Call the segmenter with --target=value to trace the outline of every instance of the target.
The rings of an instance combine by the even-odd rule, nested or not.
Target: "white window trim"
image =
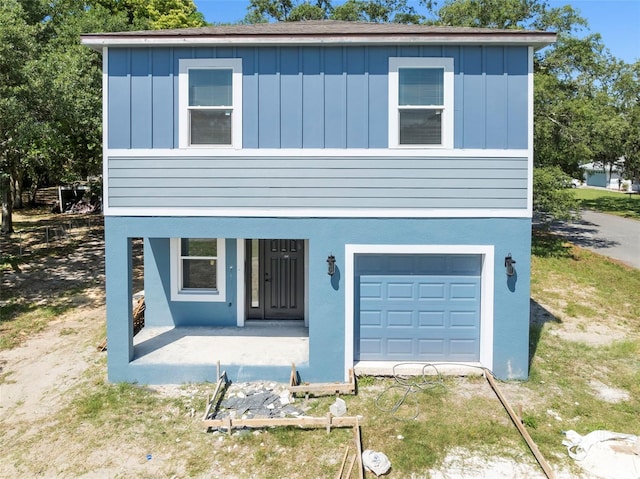
[[[171,238],[170,243],[170,267],[171,289],[171,301],[178,301],[207,302],[222,302],[226,301],[226,267],[225,240],[221,238],[217,239],[216,277],[217,281],[217,288],[213,290],[182,289],[181,283],[182,273],[182,265],[180,251],[180,238]]]
[[[346,244],[345,249],[345,343],[344,367],[345,381],[349,376],[349,370],[354,367],[355,301],[355,254],[467,254],[482,255],[480,319],[480,347],[479,364],[493,371],[494,293],[494,268],[495,254],[493,245],[402,245]],[[477,363],[466,363],[472,365]]]
[[[441,148],[452,149],[454,133],[454,58],[389,57],[388,91],[389,109],[389,148]],[[398,70],[401,68],[440,68],[444,70],[443,87],[443,97],[444,103],[442,115],[442,143],[430,145],[400,145],[399,140],[399,106],[398,102],[399,82]]]
[[[227,148],[242,149],[242,59],[206,59],[179,59],[179,142],[180,148]],[[231,145],[190,145],[190,134],[188,109],[189,95],[189,83],[188,74],[190,69],[232,69],[232,94],[233,104]]]

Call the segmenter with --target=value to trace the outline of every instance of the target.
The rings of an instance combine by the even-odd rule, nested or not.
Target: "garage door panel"
[[[360,294],[361,298],[373,298],[382,299],[383,295],[382,294],[382,283],[378,282],[369,282],[361,284],[360,289]]]
[[[387,327],[394,328],[412,328],[414,325],[414,311],[388,311],[387,314]]]
[[[445,311],[418,311],[418,326],[421,328],[445,327]]]
[[[420,283],[418,287],[418,291],[419,299],[423,300],[427,300],[438,299],[444,300],[446,296],[446,289],[444,283]]]
[[[425,358],[425,360],[436,360],[441,359],[445,357],[445,340],[425,339],[417,339],[418,347],[418,358]]]
[[[414,284],[410,282],[404,283],[389,282],[387,285],[387,289],[386,298],[393,300],[400,300],[404,299],[409,300],[415,300]]]
[[[380,339],[375,339],[369,338],[367,339],[361,339],[360,344],[360,351],[361,355],[374,355],[378,356],[383,354],[383,341]]]
[[[382,316],[382,311],[363,311],[360,315],[361,326],[366,327],[383,327]]]
[[[474,311],[468,311],[464,312],[460,311],[452,311],[449,315],[449,326],[452,328],[463,328],[472,329],[475,334],[477,325],[477,313]]]
[[[480,277],[482,260],[480,255],[367,255],[366,261],[361,261],[356,254],[356,277],[358,294],[356,304],[358,337],[356,347],[356,359],[368,360],[479,361],[480,315]],[[406,273],[410,264],[413,268],[410,274]]]
[[[449,342],[450,346],[450,356],[456,360],[466,360],[471,361],[475,360],[476,356],[476,342],[473,340],[453,340]]]
[[[478,297],[479,289],[479,277],[477,281],[478,282],[450,283],[450,292],[449,296],[452,300],[463,299],[469,299],[474,300]]]
[[[409,339],[388,339],[386,343],[387,347],[387,354],[391,356],[404,356],[413,354],[413,340]]]

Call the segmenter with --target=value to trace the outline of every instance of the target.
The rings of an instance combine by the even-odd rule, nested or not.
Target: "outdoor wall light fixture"
[[[507,276],[513,276],[515,273],[514,265],[516,262],[512,257],[511,253],[507,253],[509,254],[505,257],[504,265],[505,263],[506,272]]]
[[[332,277],[335,273],[335,264],[336,260],[334,255],[330,254],[327,259],[328,267],[328,274]]]

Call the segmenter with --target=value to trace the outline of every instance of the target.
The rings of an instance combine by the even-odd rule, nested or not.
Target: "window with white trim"
[[[180,106],[179,117],[180,147],[225,147],[242,148],[242,59],[179,59],[179,100]]]
[[[225,301],[225,239],[207,238],[171,238],[171,285],[172,301]]]
[[[453,148],[453,119],[454,115],[453,102],[453,85],[454,79],[452,58],[432,58],[390,57],[389,62],[389,147],[430,147]]]

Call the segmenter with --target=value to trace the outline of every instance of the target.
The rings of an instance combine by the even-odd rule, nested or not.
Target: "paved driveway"
[[[551,229],[562,234],[570,241],[579,246],[620,261],[632,267],[640,269],[640,221],[629,219],[607,214],[590,211],[583,211],[581,220],[576,222],[556,224]]]

